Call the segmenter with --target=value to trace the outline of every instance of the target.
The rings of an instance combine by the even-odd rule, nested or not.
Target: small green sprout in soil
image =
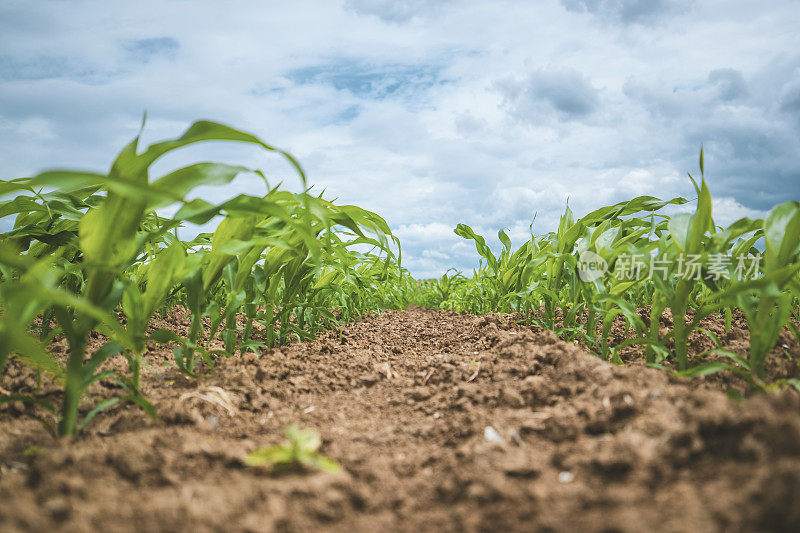
[[[258,449],[248,454],[245,459],[245,463],[250,466],[257,466],[270,467],[276,473],[301,470],[319,470],[330,473],[338,473],[342,467],[336,462],[318,453],[322,440],[318,433],[311,429],[300,429],[296,424],[292,424],[284,431],[287,438],[282,444]]]

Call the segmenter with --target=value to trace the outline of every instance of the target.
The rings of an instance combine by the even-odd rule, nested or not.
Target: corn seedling
[[[303,469],[320,470],[331,473],[339,472],[341,468],[338,463],[317,452],[323,443],[317,431],[309,429],[301,429],[295,424],[291,424],[285,431],[286,441],[278,445],[262,448],[249,453],[244,460],[248,466],[258,466],[272,468],[274,472],[278,473],[293,469]]]

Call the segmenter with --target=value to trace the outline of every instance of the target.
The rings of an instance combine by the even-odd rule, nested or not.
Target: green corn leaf
[[[172,342],[183,343],[186,341],[174,332],[170,330],[164,329],[157,329],[150,334],[148,338],[152,341],[156,342],[160,344],[164,344]]]
[[[147,286],[142,299],[143,310],[147,318],[151,317],[159,303],[165,296],[182,272],[185,264],[185,252],[181,244],[174,244],[159,253],[156,257],[148,266],[146,278]]]
[[[131,403],[139,407],[146,415],[152,419],[155,419],[157,415],[156,409],[154,405],[143,397],[138,395],[130,395],[120,399],[125,402]]]
[[[691,247],[691,229],[693,225],[693,215],[689,214],[680,214],[672,217],[669,222],[669,234],[682,251],[690,253]]]
[[[702,175],[703,173],[704,175],[704,152],[702,146],[701,148],[699,158],[699,167]]]
[[[86,414],[82,420],[77,426],[77,431],[82,431],[91,420],[98,414],[102,412],[119,403],[120,399],[118,398],[110,398],[100,403],[94,408]]]
[[[195,164],[176,170],[153,182],[153,187],[169,191],[176,197],[183,198],[196,187],[202,185],[224,185],[230,183],[238,174],[251,171],[245,167],[209,162]],[[168,197],[158,202],[149,203],[149,208],[157,208],[171,203]]]
[[[111,341],[106,343],[100,348],[94,352],[87,362],[84,365],[82,371],[87,388],[91,382],[96,381],[95,376],[95,372],[102,363],[108,359],[120,353],[124,350],[124,346],[116,341]]]
[[[60,191],[65,192],[82,189],[88,187],[102,185],[106,179],[105,175],[92,172],[61,170],[51,170],[39,174],[30,178],[6,181],[0,181],[0,197],[21,190],[28,190],[43,187],[57,187]]]
[[[800,202],[792,201],[777,206],[770,211],[765,222],[765,269],[768,271],[785,266],[797,254],[800,243]]]
[[[219,225],[213,235],[212,240],[212,250],[209,264],[203,274],[203,283],[206,290],[216,281],[223,268],[234,259],[234,255],[226,252],[220,251],[220,247],[232,240],[249,242],[255,230],[256,218],[251,216],[241,217],[228,216]]]
[[[292,461],[292,456],[291,449],[287,447],[275,446],[274,447],[262,448],[249,453],[245,459],[245,463],[249,466],[271,466],[282,463],[287,463]]]
[[[489,264],[494,271],[497,271],[498,265],[497,259],[486,244],[484,238],[476,234],[470,226],[463,224],[458,224],[455,230],[456,235],[475,241],[476,247],[478,252]]]
[[[285,434],[293,445],[299,450],[306,453],[316,452],[322,446],[322,440],[318,433],[311,429],[300,429],[296,424],[292,424],[286,429]]]
[[[498,237],[505,249],[510,251],[512,247],[512,244],[510,239],[504,230],[500,230],[498,233]]]
[[[105,203],[100,206],[89,211],[80,221],[80,246],[87,260],[106,264],[110,266],[120,266],[131,258],[136,252],[138,243],[136,238],[140,220],[144,212],[145,204],[141,201],[133,201],[111,193]]]
[[[305,187],[306,178],[301,166],[290,154],[266,144],[255,136],[222,124],[204,120],[193,123],[179,138],[154,144],[149,147],[140,157],[138,164],[145,168],[170,151],[195,143],[205,141],[231,141],[255,144],[267,150],[279,152],[295,169],[301,178]]]
[[[719,362],[707,362],[682,371],[676,371],[675,374],[680,376],[693,378],[712,374],[727,370],[733,370],[733,367],[727,364]]]
[[[311,454],[301,457],[301,462],[307,466],[313,468],[329,473],[337,473],[341,471],[341,466],[335,461],[319,454]]]

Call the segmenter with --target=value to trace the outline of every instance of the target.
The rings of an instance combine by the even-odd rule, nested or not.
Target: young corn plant
[[[48,351],[43,343],[28,333],[30,324],[36,316],[50,316],[43,312],[52,306],[57,310],[53,313],[58,319],[61,315],[77,312],[93,319],[105,329],[120,338],[125,338],[125,332],[110,314],[59,286],[69,265],[55,257],[33,258],[18,254],[6,245],[0,245],[0,268],[2,275],[0,294],[3,310],[0,320],[0,376],[12,352],[24,363],[51,376],[56,383],[65,384],[66,372],[62,362]],[[98,349],[82,366],[78,375],[77,395],[82,396],[93,383],[110,376],[113,372],[99,370],[99,366],[107,359],[119,353],[124,347],[117,342],[108,342]],[[54,416],[57,426],[44,419],[40,419],[46,428],[55,434],[62,434],[64,412],[59,413],[56,407],[46,400],[23,394],[2,394],[0,398],[0,403],[19,401],[41,407]],[[75,413],[75,424],[77,429],[81,429],[98,413],[122,400],[115,398],[101,402],[81,418]],[[63,321],[67,327],[54,333],[64,333],[70,343],[75,341],[71,322]]]
[[[79,294],[59,288],[52,291],[52,313],[68,343],[69,349],[64,375],[63,397],[57,434],[70,437],[78,429],[79,401],[86,390],[87,369],[97,368],[96,358],[86,358],[89,333],[99,327],[133,352],[133,386],[137,387],[142,331],[128,332],[104,319],[119,306],[126,292],[125,271],[130,268],[152,234],[142,229],[154,209],[179,202],[184,204],[183,211],[196,216],[218,212],[214,206],[200,200],[185,201],[184,196],[196,186],[228,183],[247,168],[215,163],[199,163],[179,169],[155,181],[149,180],[149,167],[170,151],[198,142],[216,140],[250,143],[271,151],[277,151],[254,136],[217,123],[202,121],[195,123],[179,138],[154,144],[139,153],[139,135],[119,153],[107,174],[64,170],[48,171],[33,177],[0,183],[0,196],[22,190],[35,191],[43,187],[55,187],[60,195],[76,194],[76,201],[86,200],[86,192],[105,191],[104,198],[86,202],[87,210],[78,217],[79,208],[70,214],[77,219],[77,236],[74,226],[57,235],[64,240],[38,239],[51,246],[61,245],[80,252],[72,259],[79,260],[83,284]],[[137,322],[134,326],[141,329],[143,320],[163,294],[159,283],[151,283],[151,288],[139,296],[133,288],[128,290],[126,304]],[[26,214],[25,220],[16,222],[23,228],[40,222]],[[280,151],[295,167],[305,183],[303,171],[290,155]],[[11,236],[19,241],[20,233]]]
[[[146,348],[146,330],[151,318],[179,277],[184,268],[186,254],[181,243],[174,243],[166,248],[158,248],[154,258],[138,267],[136,274],[129,279],[124,290],[122,300],[122,308],[127,319],[126,329],[129,335],[131,347],[125,353],[131,373],[128,383],[129,389],[137,396],[141,391],[141,369],[143,361],[143,354]]]
[[[636,311],[638,298],[633,294],[649,283],[644,275],[631,264],[632,257],[649,255],[656,244],[650,238],[655,233],[666,228],[666,222],[655,223],[655,215],[651,215],[649,219],[633,216],[642,213],[652,213],[670,204],[682,204],[687,201],[679,197],[666,202],[653,197],[639,197],[632,200],[594,211],[580,220],[586,229],[576,245],[576,255],[579,260],[587,253],[592,253],[587,257],[601,260],[606,268],[604,275],[590,275],[582,271],[579,297],[585,302],[587,339],[599,345],[600,357],[608,360],[615,351],[609,343],[610,332],[616,318],[622,315],[627,327],[635,330],[639,338],[646,327]],[[594,339],[599,326],[601,330],[599,342]]]
[[[466,279],[462,274],[454,269],[449,269],[436,281],[432,288],[435,296],[435,300],[440,304],[449,300],[458,284],[462,282]],[[451,271],[454,274],[450,275]]]
[[[694,214],[680,214],[672,217],[669,223],[669,236],[664,242],[663,253],[660,260],[668,262],[668,270],[681,265],[680,257],[703,256],[708,232],[713,230],[711,194],[703,178],[700,186],[695,185],[698,195],[697,208]],[[655,287],[667,303],[672,312],[673,322],[673,335],[675,358],[679,370],[685,370],[688,366],[688,336],[690,332],[686,323],[686,313],[694,290],[697,285],[688,269],[676,271],[674,284],[658,275],[654,276]],[[701,173],[703,172],[702,155],[701,151]]]
[[[749,365],[755,377],[762,381],[766,378],[765,364],[767,355],[774,347],[783,328],[791,325],[792,305],[798,286],[797,277],[800,267],[800,202],[787,202],[773,208],[769,213],[764,224],[764,233],[763,275],[754,279],[746,279],[735,282],[729,289],[718,296],[719,301],[728,302],[739,307],[745,315],[750,333],[750,344]]]

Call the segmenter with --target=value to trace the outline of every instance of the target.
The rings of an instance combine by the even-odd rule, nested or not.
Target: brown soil
[[[219,361],[215,375],[192,381],[162,363],[171,359],[170,348],[152,348],[145,374],[145,394],[160,411],[155,422],[133,407],[120,407],[98,416],[76,442],[56,442],[31,416],[33,409],[15,404],[0,409],[0,531],[371,531],[382,530],[429,531],[800,531],[800,393],[790,390],[735,402],[723,394],[727,381],[686,380],[639,365],[613,366],[546,332],[534,332],[499,314],[480,317],[419,309],[381,313],[310,342]],[[264,469],[243,466],[245,453],[282,440],[282,430],[292,422],[319,431],[325,441],[321,452],[342,464],[342,473],[294,472],[278,476]],[[0,386],[12,392],[33,392],[36,382],[28,370],[12,363]],[[776,358],[796,361],[800,354],[795,342]],[[179,332],[186,328],[185,316],[178,312],[168,325]],[[105,397],[116,393],[109,383],[91,390]],[[797,367],[770,361],[789,373],[781,377],[797,377]],[[45,382],[43,395],[53,391]]]

